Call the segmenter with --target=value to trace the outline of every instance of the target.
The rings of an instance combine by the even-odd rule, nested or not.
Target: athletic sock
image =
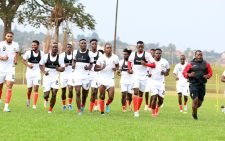
[[[104,100],[99,100],[100,110],[100,112],[104,112]]]
[[[126,105],[123,105],[122,107],[122,111],[123,109],[125,112],[126,109]]]
[[[68,104],[71,105],[72,103],[72,98],[68,98]]]
[[[11,97],[12,93],[12,90],[11,89],[7,89],[6,98],[5,99],[5,103],[9,104],[10,102]]]
[[[182,105],[179,105],[181,111],[182,109],[183,111],[183,109]]]
[[[94,111],[93,110],[93,108],[95,104],[94,102],[90,101],[89,113],[90,112]]]
[[[138,111],[138,96],[134,95],[133,98],[134,112]]]
[[[2,94],[2,90],[0,90],[0,99],[1,101]]]
[[[98,106],[98,100],[94,100],[96,101],[94,102],[95,106]]]
[[[142,102],[143,98],[142,97],[138,97],[138,111],[140,109]]]
[[[106,103],[106,105],[108,105],[113,101],[109,99],[108,99]]]
[[[62,100],[63,107],[64,106],[66,105],[66,100]]]
[[[50,106],[48,111],[51,111],[52,112],[53,107]]]
[[[33,105],[36,105],[37,104],[38,96],[38,92],[34,92],[34,98]]]

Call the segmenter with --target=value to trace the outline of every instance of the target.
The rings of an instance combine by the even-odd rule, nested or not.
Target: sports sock
[[[134,95],[133,98],[134,112],[138,111],[138,96]]]
[[[62,100],[63,107],[65,104],[66,106],[66,100]]]
[[[90,101],[89,113],[90,112],[92,112],[93,108],[95,104],[95,103]]]
[[[108,99],[106,103],[106,105],[108,105],[113,101],[109,99]]]
[[[34,98],[33,105],[36,105],[37,104],[38,96],[38,92],[34,92]]]
[[[72,103],[72,98],[68,98],[68,104],[71,105]]]
[[[9,104],[10,102],[11,97],[12,93],[12,90],[11,89],[7,89],[6,98],[5,99],[5,103]]]
[[[100,112],[104,112],[104,100],[99,100],[100,110]]]
[[[142,97],[138,97],[138,111],[140,109],[142,102],[143,98]]]

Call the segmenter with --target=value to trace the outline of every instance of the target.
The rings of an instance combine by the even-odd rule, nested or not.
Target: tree
[[[26,0],[1,0],[0,3],[0,18],[3,22],[4,23],[3,38],[4,40],[5,34],[10,31],[11,31],[11,27],[13,20],[16,16],[16,12],[18,11],[19,7],[23,5],[24,4]]]
[[[75,0],[32,0],[28,2],[27,2],[24,9],[20,11],[19,10],[18,17],[19,15],[19,20],[22,24],[25,20],[26,21],[36,27],[40,27],[40,25],[43,25],[48,28],[50,26],[54,26],[55,30],[54,35],[54,40],[58,43],[59,28],[63,22],[69,22],[74,23],[79,27],[84,30],[86,26],[89,29],[94,29],[95,25],[95,20],[94,20],[92,15],[89,14],[84,11],[85,6]]]

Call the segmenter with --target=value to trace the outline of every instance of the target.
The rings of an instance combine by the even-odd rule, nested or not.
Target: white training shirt
[[[121,74],[120,83],[125,84],[132,84],[133,80],[132,82],[132,74],[130,74],[126,71],[122,71],[122,67],[125,62],[125,65],[128,65],[128,61],[125,61],[124,63],[124,59],[123,59],[119,61],[119,69],[121,70]]]
[[[90,72],[89,71],[90,75],[91,78],[95,78],[97,76],[98,72],[94,71],[95,64],[93,62],[93,66]],[[100,58],[103,54],[100,52],[98,51],[94,52],[96,53],[92,52],[93,58],[94,60],[94,57],[98,56],[97,55],[97,53],[99,57],[97,58]],[[97,63],[97,60],[96,61]]]
[[[46,76],[51,77],[58,77],[59,73],[56,69],[46,68],[45,66],[45,71],[48,71],[49,74]],[[48,54],[46,54],[40,59],[42,60],[38,63],[41,65],[45,65],[45,63],[46,63],[48,58]],[[64,60],[61,60],[63,59],[59,57],[59,63],[60,67],[65,67]],[[50,60],[54,62],[55,60],[56,62],[57,56],[53,57],[52,57],[50,54]]]
[[[35,64],[33,64],[29,62],[28,61],[28,60],[31,56],[31,51],[29,50],[30,51],[26,51],[24,55],[22,56],[24,60],[26,60],[28,64],[32,64],[33,68],[31,69],[28,67],[27,66],[26,73],[27,75],[32,76],[39,76],[40,74],[40,72],[39,63]],[[38,53],[36,53],[33,51],[34,58],[35,57],[39,56],[38,55]],[[44,54],[44,52],[42,51],[40,51],[41,55],[40,54],[41,58],[42,58]]]
[[[114,71],[111,69],[115,68],[115,65],[118,64],[119,64],[119,59],[117,55],[113,54],[112,55],[110,58],[106,57],[106,55],[104,54],[97,60],[96,64],[102,66],[104,65],[102,64],[106,64],[106,66],[103,70],[99,71],[99,75],[98,73],[99,78],[103,80],[103,79],[105,80],[110,79],[114,79]]]
[[[151,69],[150,73],[152,74],[150,78],[151,80],[156,81],[161,83],[162,81],[162,84],[165,80],[165,79],[164,75],[161,75],[161,71],[163,70],[165,71],[170,68],[170,67],[169,63],[166,59],[162,58],[158,61],[154,60],[156,61],[154,61],[156,65],[156,67]]]
[[[76,78],[83,78],[81,79],[85,78],[83,79],[89,78],[89,70],[85,70],[84,67],[89,65],[90,63],[76,62],[75,69],[74,73],[75,73]],[[93,63],[94,61],[94,59],[91,51],[89,50],[88,54],[90,59],[91,60],[89,61]],[[74,50],[73,55],[74,60],[76,60],[77,51],[79,50]],[[85,52],[81,52],[81,51],[79,48],[80,53],[85,53],[87,50]]]
[[[134,77],[139,79],[140,80],[145,80],[146,78],[147,73],[147,69],[148,67],[141,65],[136,65],[134,64],[135,54],[137,52],[132,52],[130,56],[129,57],[128,61],[131,62],[133,73],[133,75]],[[145,59],[148,63],[152,63],[154,60],[151,54],[145,51]],[[138,52],[137,55],[138,57],[142,57],[144,53],[144,52],[140,54]]]
[[[187,83],[187,79],[184,77],[182,73],[183,73],[183,71],[187,65],[186,61],[185,64],[181,65],[183,64],[179,63],[175,65],[173,73],[176,74],[179,79],[177,82],[178,83]]]
[[[2,41],[1,43],[0,41],[0,56],[3,57],[7,55],[8,56],[8,60],[6,61],[0,60],[0,72],[7,72],[12,69],[15,69],[14,60],[14,58],[17,52],[19,52],[19,46],[17,42],[12,41],[12,43],[11,44],[7,44],[7,42],[6,41]]]
[[[69,65],[67,67],[65,63],[65,71],[60,73],[65,74],[69,74],[70,75],[73,71],[72,67],[73,66]],[[60,57],[60,60],[63,60],[64,64],[65,62],[64,63],[65,55],[66,53],[64,52],[62,53],[61,53],[59,57]],[[73,54],[72,53],[69,55],[67,54],[67,59],[71,60],[73,58]],[[73,63],[73,60],[72,61]]]

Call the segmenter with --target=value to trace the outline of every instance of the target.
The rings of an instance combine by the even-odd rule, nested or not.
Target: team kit
[[[58,90],[60,90],[62,105],[62,110],[71,110],[76,109],[72,105],[74,99],[78,115],[83,115],[87,101],[89,102],[88,112],[98,111],[102,116],[106,113],[110,113],[110,104],[113,102],[115,93],[115,75],[120,76],[121,106],[121,111],[125,112],[129,110],[134,112],[134,117],[139,117],[140,108],[143,102],[145,105],[144,110],[150,110],[152,117],[158,117],[160,109],[163,105],[165,94],[165,77],[169,75],[170,71],[170,66],[168,61],[162,57],[162,51],[160,48],[152,49],[148,52],[144,50],[144,41],[138,41],[136,47],[136,51],[132,51],[128,49],[123,49],[123,59],[120,61],[118,56],[112,52],[112,46],[109,42],[104,45],[104,50],[97,50],[98,41],[95,39],[90,39],[90,48],[88,50],[86,38],[79,40],[79,49],[74,50],[72,44],[67,43],[65,52],[58,54],[58,43],[53,42],[49,51],[46,55],[39,49],[39,41],[35,40],[31,42],[31,50],[26,51],[22,56],[23,64],[27,67],[26,71],[27,97],[26,106],[34,109],[38,108],[37,103],[39,95],[39,87],[43,81],[44,100],[43,104],[46,109],[48,109],[48,113],[52,113],[57,97]],[[210,65],[202,59],[202,52],[199,50],[195,52],[195,58],[188,64],[184,55],[180,55],[180,61],[175,67],[172,73],[176,82],[176,86],[178,97],[178,103],[180,112],[186,113],[188,109],[187,104],[189,93],[193,101],[192,106],[192,117],[197,120],[197,110],[201,105],[204,99],[205,93],[205,85],[207,81],[212,75],[212,70]],[[17,62],[19,54],[19,44],[13,41],[13,32],[8,32],[5,37],[4,41],[0,42],[0,100],[2,96],[3,84],[7,85],[3,112],[10,112],[9,105],[12,94],[12,90],[15,79],[15,66]],[[90,90],[90,100],[87,99]],[[30,98],[33,93],[33,99]],[[75,97],[73,92],[75,89]]]

